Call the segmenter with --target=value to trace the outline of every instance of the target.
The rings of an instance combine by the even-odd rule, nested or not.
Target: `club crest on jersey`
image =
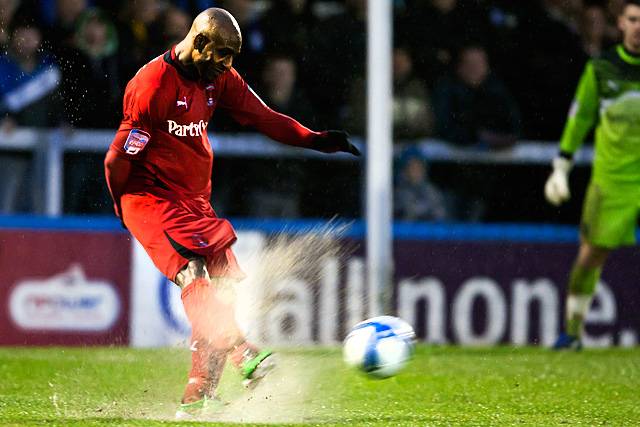
[[[150,134],[142,130],[138,129],[132,129],[130,132],[124,145],[124,149],[127,154],[134,155],[138,153],[144,149],[150,138]]]
[[[207,85],[205,90],[207,99],[207,104],[209,107],[213,106],[213,105],[215,101],[213,97],[213,92],[215,88],[213,84],[208,84],[210,85]]]
[[[202,248],[209,246],[207,241],[202,234],[196,233],[192,235],[192,242],[194,246]]]

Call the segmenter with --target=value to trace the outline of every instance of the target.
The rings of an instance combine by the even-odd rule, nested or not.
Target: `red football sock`
[[[218,297],[217,286],[212,284],[205,278],[196,279],[184,288],[182,292],[182,299],[186,314],[191,324],[193,336],[205,340],[217,350],[230,350],[236,345],[244,341],[242,334],[236,323],[233,304]]]
[[[243,361],[247,358],[255,357],[259,351],[257,347],[246,341],[245,341],[240,344],[234,347],[229,356],[229,358],[233,365],[237,368],[241,368]]]
[[[203,339],[194,339],[193,336],[191,342],[192,360],[192,364],[187,385],[184,392],[182,403],[190,403],[201,399],[205,396],[213,397],[223,371],[228,351],[224,350],[215,350]]]
[[[187,285],[182,292],[182,299],[186,314],[192,326],[192,365],[187,386],[183,399],[183,403],[187,403],[201,399],[205,395],[212,396],[216,388],[223,369],[227,354],[240,343],[245,341],[235,321],[234,305],[217,297],[216,286],[212,285],[207,279],[199,278]]]

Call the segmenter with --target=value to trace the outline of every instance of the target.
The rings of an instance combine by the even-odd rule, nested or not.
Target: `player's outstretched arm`
[[[242,125],[254,127],[256,130],[273,139],[284,144],[311,149],[325,153],[345,152],[360,156],[360,151],[349,140],[347,133],[337,130],[329,130],[318,132],[309,129],[291,117],[275,111],[268,107],[250,87],[243,80],[234,68],[225,74],[224,89],[220,102],[220,107],[226,109],[235,120]]]
[[[260,132],[276,141],[289,145],[307,148],[325,153],[345,152],[358,156],[361,154],[358,148],[350,142],[348,134],[346,132],[338,130],[327,130],[318,132],[310,130],[291,117],[285,115],[268,108],[257,96],[255,102],[249,102],[255,109],[251,111],[258,112],[248,115],[253,120],[242,124],[248,124],[252,126]]]

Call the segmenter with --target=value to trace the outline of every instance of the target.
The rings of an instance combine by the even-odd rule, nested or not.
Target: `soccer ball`
[[[390,316],[380,316],[366,320],[355,325],[345,339],[343,345],[343,357],[347,365],[354,367],[373,378],[387,378],[397,374],[406,364],[413,354],[415,335],[413,328],[406,322],[396,317]]]

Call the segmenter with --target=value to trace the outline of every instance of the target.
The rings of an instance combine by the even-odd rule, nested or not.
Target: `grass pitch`
[[[220,393],[229,403],[222,412],[211,419],[211,425],[353,425],[386,426],[465,425],[523,425],[540,426],[563,425],[640,425],[640,349],[588,350],[578,353],[555,353],[539,348],[515,348],[469,349],[421,346],[406,372],[387,380],[371,380],[343,366],[339,349],[290,349],[280,351],[280,365],[269,380],[251,392],[242,389],[236,374],[229,368],[223,377]],[[172,418],[185,381],[190,354],[184,349],[72,348],[2,348],[0,352],[0,426],[118,426],[197,426],[206,422],[174,422]]]

